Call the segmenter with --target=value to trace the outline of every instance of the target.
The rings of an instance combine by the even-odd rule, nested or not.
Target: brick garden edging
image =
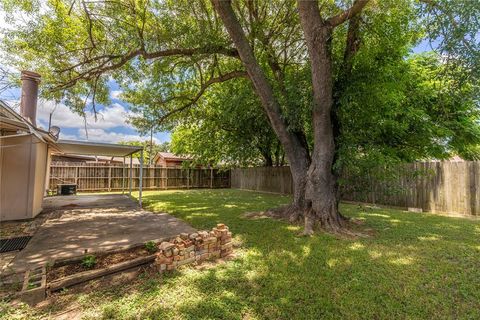
[[[125,271],[143,265],[152,264],[159,272],[163,272],[173,270],[180,266],[225,257],[231,254],[233,250],[232,243],[232,234],[226,225],[222,224],[218,224],[210,231],[200,231],[189,234],[183,233],[167,241],[161,242],[158,246],[158,252],[153,255],[138,258],[118,263],[101,269],[89,270],[70,275],[47,283],[46,278],[46,266],[26,271],[22,290],[18,295],[21,300],[33,306],[46,298],[48,292],[55,291],[88,281],[114,273]]]
[[[183,233],[167,242],[167,241],[160,243],[155,264],[159,271],[172,270],[179,266],[197,262],[201,262],[210,259],[224,257],[232,253],[232,234],[224,224],[217,224],[217,226],[210,231],[201,231],[189,234]]]

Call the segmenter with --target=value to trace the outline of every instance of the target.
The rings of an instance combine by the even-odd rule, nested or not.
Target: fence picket
[[[140,169],[138,165],[133,166],[131,171],[129,167],[124,167],[123,164],[83,163],[59,162],[52,162],[49,180],[49,190],[56,190],[58,184],[67,183],[76,183],[78,191],[115,191],[124,190],[125,186],[125,179],[128,179],[132,174],[132,190],[137,190],[139,185],[139,173]],[[172,168],[153,166],[145,166],[143,170],[143,176],[142,181],[144,190],[187,188],[228,188],[230,184],[230,172],[217,169],[212,169],[211,174],[207,175],[203,174],[205,170],[211,170],[198,168],[190,169]],[[191,182],[189,176],[195,177]]]

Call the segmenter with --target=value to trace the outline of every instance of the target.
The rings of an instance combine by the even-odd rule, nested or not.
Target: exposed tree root
[[[369,237],[369,234],[358,230],[360,225],[357,221],[345,216],[338,212],[333,212],[330,214],[325,214],[319,215],[315,213],[311,207],[305,209],[292,204],[270,209],[262,213],[262,217],[267,217],[289,221],[290,223],[299,225],[304,224],[304,229],[300,235],[303,236],[311,236],[317,231],[321,231],[338,236],[350,238]]]
[[[297,224],[303,221],[304,213],[304,209],[301,208],[296,205],[292,204],[288,204],[290,205],[286,205],[275,208],[268,209],[265,213],[265,215],[278,219],[283,219],[289,221],[290,223]]]

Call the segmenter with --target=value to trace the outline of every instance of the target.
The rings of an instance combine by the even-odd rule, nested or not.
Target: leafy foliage
[[[82,266],[88,269],[93,269],[97,263],[96,256],[92,255],[87,255],[82,259],[81,264]]]
[[[458,78],[463,79],[470,79],[470,81],[477,81],[480,77],[480,21],[478,18],[480,15],[480,5],[478,1],[464,0],[421,0],[419,3],[419,8],[422,24],[428,37],[428,41],[431,47],[441,54],[445,63]],[[459,65],[463,71],[460,75],[457,73]]]
[[[158,248],[157,249],[157,244],[153,241],[149,241],[145,243],[145,248],[148,252],[152,253],[156,252]]]
[[[246,80],[236,79],[211,89],[202,99],[196,108],[191,111],[191,116],[175,128],[172,137],[172,149],[175,153],[194,155],[198,163],[210,163],[237,166],[281,164],[282,153],[280,145],[264,114],[257,111],[261,110],[260,103]]]

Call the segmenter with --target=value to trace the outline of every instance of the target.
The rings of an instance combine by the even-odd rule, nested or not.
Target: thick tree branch
[[[191,107],[200,99],[207,89],[209,87],[214,84],[224,82],[236,78],[243,77],[247,77],[247,73],[241,70],[237,70],[219,76],[211,78],[206,82],[202,84],[198,93],[194,97],[189,99],[189,102],[184,105],[180,107],[170,111],[160,117],[158,123],[160,124],[168,118],[175,114],[183,111]],[[169,101],[172,99],[168,99]]]
[[[348,9],[337,15],[331,17],[327,19],[327,22],[330,26],[335,27],[343,23],[347,20],[351,18],[360,13],[369,1],[370,0],[355,0],[352,6]]]
[[[230,0],[211,0],[215,10],[220,17],[237,49],[242,62],[248,73],[249,77],[267,115],[271,125],[277,136],[282,143],[289,158],[290,166],[300,168],[298,167],[307,168],[309,160],[308,152],[296,136],[287,129],[287,125],[282,115],[281,107],[274,93],[271,85],[267,79],[264,72],[260,66],[246,37],[245,33],[232,8]]]
[[[91,18],[90,13],[85,2],[86,1],[82,1],[82,5],[84,9],[89,25],[88,32],[90,41],[92,45],[92,48],[96,48],[96,45],[93,36],[92,32],[93,28],[93,22]]]
[[[341,72],[345,73],[345,77],[349,76],[351,72],[353,64],[353,58],[357,52],[360,46],[359,28],[360,26],[360,15],[357,15],[351,19],[350,18],[347,34],[346,45],[344,53],[343,62],[343,69]]]
[[[66,82],[51,88],[51,91],[55,91],[73,87],[79,80],[91,80],[100,75],[120,68],[130,61],[138,57],[142,57],[147,60],[164,57],[179,56],[192,56],[200,54],[221,54],[232,57],[238,57],[238,53],[235,49],[218,46],[208,46],[210,47],[188,48],[181,48],[161,50],[152,52],[148,52],[143,48],[137,49],[124,55],[104,55],[91,58],[59,71],[61,73],[74,70],[94,62],[101,61],[98,65],[87,68],[87,70],[80,72]]]

